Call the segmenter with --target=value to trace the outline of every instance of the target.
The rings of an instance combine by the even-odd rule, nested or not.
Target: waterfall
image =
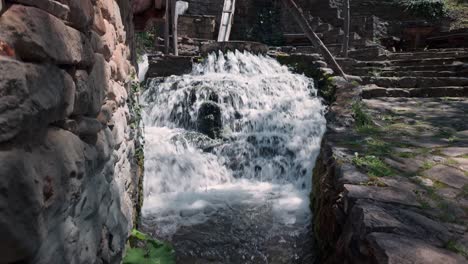
[[[174,242],[180,263],[208,263],[203,260],[216,260],[220,263],[268,263],[273,259],[279,263],[294,263],[304,255],[300,244],[310,236],[311,213],[309,207],[312,172],[326,124],[324,116],[325,108],[317,94],[313,81],[305,76],[292,73],[272,58],[239,52],[209,55],[204,62],[194,66],[191,74],[152,79],[142,97],[146,138],[145,159],[144,200],[142,212],[144,228],[157,237]]]

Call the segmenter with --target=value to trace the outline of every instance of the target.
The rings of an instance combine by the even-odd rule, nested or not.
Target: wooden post
[[[171,3],[172,22],[172,27],[173,43],[173,47],[174,55],[177,56],[178,56],[178,41],[177,26],[177,22],[178,20],[176,6],[177,0],[172,0]]]
[[[344,0],[344,31],[342,47],[342,56],[346,58],[348,56],[350,36],[350,0]]]
[[[164,41],[165,49],[164,51],[166,55],[169,54],[170,41],[169,32],[170,14],[170,0],[165,0],[165,11],[164,30]]]
[[[301,27],[305,34],[312,43],[319,51],[321,53],[325,60],[335,72],[337,74],[347,80],[347,77],[333,56],[321,40],[313,30],[301,11],[293,0],[282,0],[282,1],[286,7],[296,20],[300,27]]]

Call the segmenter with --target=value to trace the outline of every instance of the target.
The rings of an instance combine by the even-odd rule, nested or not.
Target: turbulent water
[[[292,73],[272,58],[237,52],[210,56],[202,63],[195,66],[191,74],[150,80],[143,95],[145,132],[146,141],[145,154],[144,202],[142,212],[144,229],[158,238],[171,241],[175,247],[179,263],[305,263],[311,259],[311,213],[309,207],[312,171],[325,127],[324,108],[311,79]],[[223,122],[217,138],[213,139],[196,131],[203,130],[199,121],[200,108],[210,101],[221,113],[219,118],[215,112],[206,117]]]

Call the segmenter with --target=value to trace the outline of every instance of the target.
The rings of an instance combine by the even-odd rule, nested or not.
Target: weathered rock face
[[[130,5],[129,0],[44,0],[40,1],[22,0],[6,0],[7,5],[0,17],[0,43],[12,51],[6,56],[0,55],[0,179],[0,263],[120,263],[129,231],[133,227],[138,197],[138,166],[134,158],[138,140],[138,132],[130,128],[129,123],[139,122],[132,115],[132,105],[127,105],[127,98],[134,102],[130,89],[135,70],[132,65],[133,33]]]
[[[221,134],[222,126],[221,111],[220,107],[215,103],[210,101],[202,104],[199,109],[197,121],[198,125],[198,130],[202,133],[212,138],[218,138]]]

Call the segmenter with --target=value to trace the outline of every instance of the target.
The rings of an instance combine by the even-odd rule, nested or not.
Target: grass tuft
[[[357,166],[366,170],[371,177],[379,177],[390,176],[394,174],[394,171],[385,163],[380,159],[377,157],[372,155],[360,156],[356,153],[355,157],[351,161]]]

